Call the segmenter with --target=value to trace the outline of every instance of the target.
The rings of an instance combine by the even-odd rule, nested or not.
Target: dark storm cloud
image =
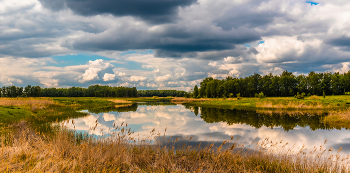
[[[190,5],[196,3],[197,0],[39,0],[43,6],[52,10],[57,11],[68,8],[77,14],[85,16],[89,16],[103,14],[111,14],[115,16],[134,16],[140,18],[144,20],[153,22],[158,23],[168,22],[174,20],[177,16],[177,12],[179,7],[189,6]]]
[[[195,52],[185,53],[170,51],[166,51],[159,49],[155,51],[155,57],[167,57],[182,58],[188,57],[189,58],[197,57],[199,55]]]
[[[255,55],[259,52],[254,48],[249,48],[242,46],[236,46],[236,48],[234,49],[219,51],[205,52],[198,55],[198,58],[202,59],[211,60],[220,60],[227,57],[231,56],[232,57],[242,57],[244,61],[249,59],[250,57],[250,55]]]
[[[222,15],[217,16],[215,20],[213,21],[215,22],[221,27],[226,30],[230,30],[233,26],[235,28],[244,26],[250,28],[267,26],[268,24],[273,23],[274,19],[277,18],[286,17],[286,15],[282,12],[280,12],[277,8],[275,11],[267,10],[261,10],[257,9],[261,6],[262,3],[266,3],[266,0],[251,0],[244,3],[234,5],[230,7],[223,7],[224,10],[219,12]]]
[[[350,51],[350,37],[346,36],[342,36],[337,38],[328,39],[325,41],[326,43],[331,45],[336,46],[342,47],[342,50],[346,51]]]
[[[160,31],[149,32],[148,29],[140,28],[135,28],[132,26],[121,27],[98,34],[90,34],[65,45],[66,46],[78,50],[90,50],[94,51],[111,50],[116,50],[121,51],[133,49],[156,49],[156,56],[161,57],[195,57],[198,52],[215,51],[234,49],[236,45],[254,41],[262,39],[256,31],[246,28],[240,28],[228,30],[223,30],[220,28],[204,24],[199,26],[194,24],[190,25],[170,24],[162,27]]]

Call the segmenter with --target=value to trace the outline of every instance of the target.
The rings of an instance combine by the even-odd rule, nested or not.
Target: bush
[[[350,92],[345,92],[345,95],[350,95]]]
[[[258,94],[258,96],[261,100],[261,98],[265,98],[265,96],[263,92],[262,92]]]
[[[316,95],[313,95],[309,97],[309,99],[314,100],[318,100],[320,98]]]
[[[230,93],[229,96],[230,98],[234,98],[234,94],[232,93]]]
[[[237,95],[236,93],[237,99],[238,100],[242,99],[241,98],[241,96],[239,92]]]
[[[308,93],[307,96],[310,97],[311,95],[312,94]]]
[[[258,98],[259,96],[259,94],[257,93],[255,93],[255,97]]]
[[[295,98],[300,99],[304,99],[305,93],[300,94],[298,91],[297,94],[295,97]]]

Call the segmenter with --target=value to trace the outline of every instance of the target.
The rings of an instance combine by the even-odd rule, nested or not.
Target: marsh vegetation
[[[58,131],[49,137],[37,134],[29,128],[24,122],[15,125],[17,130],[10,136],[13,140],[12,145],[1,146],[0,159],[1,163],[0,168],[1,172],[15,171],[36,172],[115,172],[226,172],[348,172],[349,157],[339,155],[340,149],[338,150],[338,154],[332,154],[332,149],[326,149],[321,145],[310,150],[304,147],[298,148],[291,148],[287,147],[288,143],[281,142],[275,142],[265,139],[246,148],[244,144],[237,143],[233,137],[219,144],[219,147],[213,147],[214,145],[192,147],[184,145],[180,148],[168,147],[160,145],[150,145],[140,141],[136,144],[130,144],[129,140],[135,140],[135,138],[129,136],[133,133],[126,126],[121,125],[114,127],[120,131],[107,138],[95,138],[87,136],[83,137],[75,134],[74,131],[62,130]],[[163,137],[159,134],[155,134],[153,129],[150,134],[150,138],[158,135],[158,140]],[[175,139],[171,142],[176,143],[179,139]],[[190,141],[191,137],[184,140]]]

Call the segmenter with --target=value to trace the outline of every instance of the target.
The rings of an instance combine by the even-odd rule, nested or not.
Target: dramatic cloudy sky
[[[257,73],[264,74],[268,73],[279,74],[285,69],[300,74],[312,71],[323,72],[344,72],[349,70],[350,64],[350,2],[343,0],[319,0],[315,2],[300,0],[105,0],[0,0],[0,85],[10,85],[25,86],[29,84],[45,87],[64,87],[77,86],[86,87],[92,84],[99,84],[115,86],[135,86],[139,89],[169,89],[188,90],[206,77],[222,78],[227,76],[244,77]]]

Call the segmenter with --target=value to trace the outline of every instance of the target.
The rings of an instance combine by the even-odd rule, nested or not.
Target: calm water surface
[[[320,112],[311,113],[295,112],[250,111],[246,110],[238,110],[198,107],[187,107],[183,105],[175,105],[168,103],[151,104],[145,103],[139,103],[128,107],[118,109],[112,112],[96,113],[91,113],[85,109],[88,114],[86,117],[74,119],[74,125],[70,123],[66,124],[68,129],[74,129],[80,132],[84,132],[99,136],[112,133],[114,124],[119,125],[124,122],[127,123],[129,128],[142,138],[150,137],[150,132],[154,129],[163,135],[166,128],[165,139],[172,139],[179,137],[190,137],[194,138],[186,143],[198,144],[199,143],[221,142],[228,140],[232,137],[247,141],[260,140],[268,138],[273,141],[280,141],[287,142],[291,145],[300,146],[304,145],[308,148],[322,145],[328,148],[332,147],[336,150],[341,146],[344,153],[350,153],[350,135],[349,130],[343,129],[337,129],[334,127],[329,127],[321,122],[321,118],[327,114]],[[95,130],[89,130],[96,125],[97,121],[97,126]],[[327,140],[326,144],[323,143]]]

